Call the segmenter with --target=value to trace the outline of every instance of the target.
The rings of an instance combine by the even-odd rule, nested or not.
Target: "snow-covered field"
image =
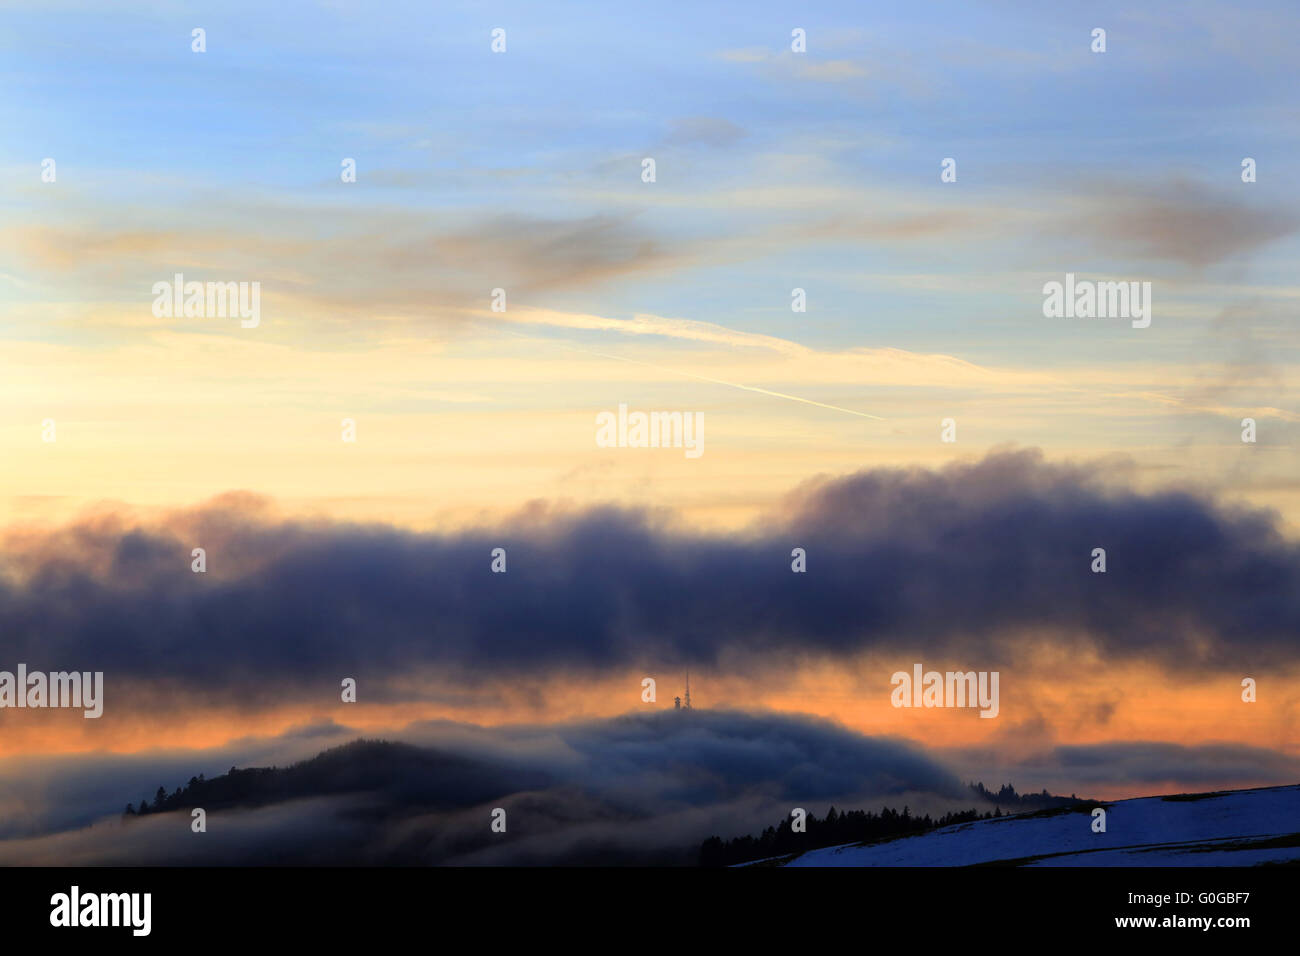
[[[1012,862],[1038,866],[1244,866],[1300,860],[1300,785],[1193,796],[1151,797],[1088,805],[1082,810],[1019,815],[951,826],[916,836],[867,845],[855,844],[808,851],[783,864],[790,866],[948,866]],[[1106,833],[1093,833],[1091,809],[1098,804],[1106,809]]]

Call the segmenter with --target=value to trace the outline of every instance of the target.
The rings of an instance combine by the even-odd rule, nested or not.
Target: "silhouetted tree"
[[[938,828],[1004,816],[1000,808],[982,813],[976,809],[948,812],[936,819],[928,815],[914,816],[906,805],[901,813],[889,807],[882,807],[879,814],[864,810],[839,811],[832,807],[824,819],[808,813],[805,833],[794,833],[789,817],[785,818],[776,826],[767,826],[758,837],[747,835],[728,840],[713,835],[702,842],[698,859],[702,866],[726,866],[774,857],[780,857],[817,848],[895,838]],[[979,792],[979,787],[971,785],[972,790]]]

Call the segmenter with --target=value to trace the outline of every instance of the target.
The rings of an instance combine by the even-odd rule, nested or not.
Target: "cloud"
[[[1286,206],[1253,204],[1229,193],[1187,180],[1163,186],[1109,186],[1089,200],[1090,210],[1073,218],[1071,227],[1090,235],[1095,243],[1110,251],[1117,248],[1145,259],[1172,261],[1198,269],[1251,253],[1270,242],[1295,233],[1300,226],[1300,214]]]
[[[1176,779],[1190,786],[1218,787],[1230,782],[1246,779],[1257,781],[1262,785],[1293,783],[1300,778],[1300,758],[1261,748],[1235,744],[1213,744],[1192,747],[1160,742],[1117,742],[1099,745],[1058,747],[1050,757],[1059,775],[1076,780],[1082,789],[1092,784],[1136,783],[1155,784]]]
[[[832,804],[842,809],[910,806],[916,814],[984,806],[966,787],[966,779],[1013,783],[1026,793],[1049,781],[1053,791],[1098,796],[1095,790],[1125,783],[1160,785],[1176,779],[1192,789],[1293,782],[1300,767],[1295,757],[1260,748],[1223,743],[1188,747],[1152,741],[1054,747],[1008,764],[998,752],[980,748],[947,750],[941,758],[916,745],[856,733],[828,722],[797,715],[696,710],[686,713],[665,711],[555,725],[476,726],[439,721],[413,725],[397,734],[407,743],[356,742],[315,755],[304,754],[297,731],[211,750],[154,756],[36,759],[10,762],[0,779],[0,806],[40,805],[47,812],[17,828],[11,823],[0,841],[0,863],[7,865],[451,864],[455,865],[690,864],[703,837],[757,833],[798,805],[820,815]],[[195,842],[185,810],[122,822],[116,814],[122,803],[161,784],[169,791],[199,770],[250,765],[280,762],[279,771],[218,780],[204,793],[210,835]],[[495,806],[507,810],[507,833],[492,834],[487,825]]]
[[[99,760],[89,767],[64,760],[57,786],[36,788],[29,774],[0,779],[0,803],[21,789],[31,799],[60,803],[60,816],[39,830],[0,842],[0,863],[176,865],[254,863],[490,863],[643,862],[690,863],[701,839],[716,832],[736,835],[768,825],[798,804],[823,812],[831,802],[878,802],[970,806],[975,800],[951,772],[914,746],[887,739],[869,738],[813,718],[718,711],[662,712],[557,726],[486,728],[439,724],[417,725],[405,733],[421,746],[361,744],[328,751],[315,759],[284,770],[263,791],[254,777],[237,799],[207,803],[211,839],[192,841],[184,811],[129,821],[95,818],[161,781],[168,791],[194,773],[175,761]],[[507,809],[508,833],[494,836],[486,826],[493,806]],[[232,758],[226,747],[219,755],[191,754],[191,766]],[[66,829],[61,819],[98,820],[92,829]],[[262,741],[255,748],[262,754],[284,749],[284,742]]]
[[[859,64],[849,60],[830,60],[826,61],[816,61],[798,64],[797,74],[808,79],[824,82],[838,82],[862,77],[867,75],[867,71]]]
[[[694,116],[674,120],[666,140],[669,145],[700,145],[719,148],[733,145],[743,139],[748,135],[746,130],[722,117]]]
[[[867,76],[869,72],[862,63],[849,59],[820,60],[787,51],[776,52],[757,47],[722,50],[717,56],[725,62],[761,66],[770,78],[787,80],[793,78],[826,83],[839,83]]]
[[[508,214],[469,217],[430,229],[427,217],[402,212],[331,214],[333,225],[325,230],[326,211],[313,207],[288,211],[269,208],[258,214],[260,229],[252,233],[223,228],[215,222],[200,230],[148,229],[115,232],[88,225],[14,227],[0,232],[0,245],[22,258],[30,276],[65,290],[75,276],[83,292],[117,302],[138,301],[138,314],[124,313],[130,323],[149,321],[152,284],[182,272],[187,280],[260,281],[269,312],[280,317],[307,315],[334,322],[362,317],[370,321],[435,320],[445,311],[485,304],[493,287],[507,288],[512,297],[591,288],[617,279],[657,271],[691,260],[696,246],[688,240],[666,241],[637,225],[632,215],[595,214],[565,218]],[[314,223],[323,233],[308,240],[294,233]]]
[[[1261,747],[1235,743],[1209,743],[1190,746],[1167,742],[1138,740],[1079,745],[1054,745],[1022,758],[1007,760],[1006,755],[984,748],[943,751],[945,758],[968,774],[998,774],[998,780],[1033,781],[1033,786],[1045,786],[1055,792],[1073,792],[1096,797],[1099,791],[1162,793],[1174,789],[1190,791],[1293,784],[1300,779],[1300,757]]]
[[[7,660],[37,669],[103,670],[111,696],[129,685],[146,694],[163,687],[217,702],[286,700],[354,675],[382,700],[413,675],[435,671],[444,679],[510,680],[553,672],[609,672],[641,664],[718,666],[739,673],[762,674],[793,654],[844,658],[871,649],[954,655],[981,666],[1011,659],[1025,646],[1089,647],[1110,659],[1152,661],[1170,668],[1252,667],[1295,660],[1294,636],[1300,623],[1300,547],[1282,536],[1272,513],[1234,509],[1188,491],[1137,493],[1101,465],[1052,465],[1032,451],[1003,451],[937,471],[877,469],[800,486],[771,517],[744,534],[697,535],[646,513],[613,508],[572,511],[538,505],[499,525],[452,534],[418,534],[380,525],[276,521],[228,504],[153,527],[104,518],[47,535],[24,532],[8,539],[0,584],[0,632],[6,635]],[[211,572],[191,574],[190,553],[201,527]],[[496,546],[508,550],[508,573],[491,574],[489,556]],[[808,573],[791,574],[790,551],[807,549]],[[1091,551],[1106,548],[1108,573],[1091,573]]]
[[[588,331],[611,331],[634,336],[652,335],[732,348],[761,348],[781,353],[793,358],[806,358],[818,353],[793,341],[773,336],[745,332],[708,322],[679,318],[670,318],[647,314],[639,314],[630,319],[622,319],[525,307],[501,314],[479,313],[484,319],[515,324],[540,325]]]

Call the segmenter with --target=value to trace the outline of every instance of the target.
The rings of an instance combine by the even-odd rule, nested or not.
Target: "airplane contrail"
[[[641,365],[663,371],[684,375],[698,380],[759,393],[871,419],[884,422],[882,417],[789,394],[700,375],[683,370],[670,368],[632,359],[584,349],[576,349],[592,355]]]
[[[661,371],[682,375],[702,381],[754,392],[857,416],[879,421],[886,421],[883,417],[805,398],[762,388],[700,375],[680,369],[675,369],[651,363],[596,351],[551,340],[551,344],[574,351],[607,359],[641,365]],[[497,330],[521,338],[531,337],[495,326]]]

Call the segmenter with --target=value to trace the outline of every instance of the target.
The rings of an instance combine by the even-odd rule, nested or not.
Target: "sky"
[[[77,756],[251,753],[324,721],[373,735],[436,719],[493,727],[607,719],[641,708],[641,679],[656,676],[665,708],[690,669],[700,705],[818,717],[859,733],[907,740],[969,776],[1013,771],[1017,786],[1121,796],[1292,779],[1300,753],[1296,586],[1300,570],[1295,315],[1299,212],[1291,182],[1300,116],[1292,75],[1299,12],[1292,5],[943,3],[916,5],[717,3],[600,9],[577,3],[15,3],[0,14],[0,667],[104,668],[111,698],[101,721],[55,712],[1,715],[0,772]],[[914,662],[1003,673],[1001,715],[892,708],[888,676]],[[597,445],[596,416],[623,406],[703,416],[703,453]],[[1044,283],[1079,279],[1151,283],[1152,319],[1045,317]],[[260,318],[156,315],[154,284],[185,280],[260,283]],[[359,678],[359,703],[338,702],[340,677]],[[491,548],[508,550],[507,574],[489,572]],[[807,576],[790,573],[793,547],[808,550]],[[1107,547],[1107,574],[1090,572],[1091,548]],[[1256,704],[1239,699],[1245,676],[1260,681]],[[205,548],[209,571],[190,572],[194,547]]]

